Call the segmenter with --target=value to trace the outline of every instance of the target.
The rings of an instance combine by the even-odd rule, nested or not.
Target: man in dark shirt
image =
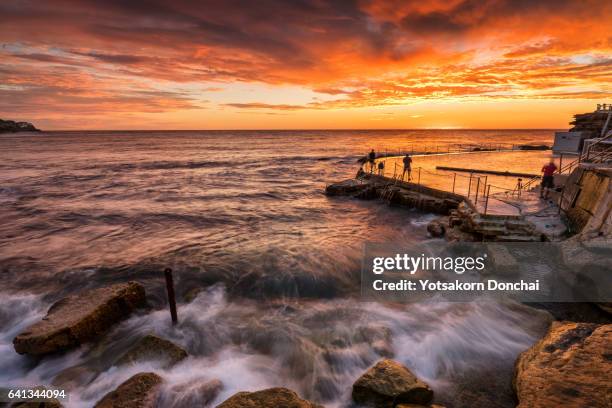
[[[404,158],[403,159],[403,163],[404,167],[402,175],[402,180],[404,180],[404,177],[407,172],[408,174],[408,181],[412,180],[411,179],[411,164],[412,160],[409,154],[406,154]]]
[[[370,173],[373,173],[375,163],[376,155],[376,154],[373,148],[369,153],[368,157],[368,161],[370,165]]]

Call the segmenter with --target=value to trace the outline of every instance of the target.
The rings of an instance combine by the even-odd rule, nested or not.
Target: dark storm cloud
[[[481,27],[498,19],[508,19],[518,16],[529,18],[540,14],[544,18],[548,15],[556,15],[560,13],[570,13],[574,11],[580,13],[587,5],[575,0],[465,0],[445,10],[433,10],[426,12],[412,12],[404,16],[401,20],[402,27],[410,31],[420,33],[442,33],[455,34]]]

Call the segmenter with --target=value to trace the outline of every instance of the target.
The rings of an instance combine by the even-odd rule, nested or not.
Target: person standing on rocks
[[[550,189],[554,188],[554,178],[553,176],[557,168],[552,158],[551,158],[550,162],[542,168],[543,175],[541,185],[540,194],[540,198],[547,199],[549,194]]]
[[[412,160],[409,154],[406,154],[404,158],[403,159],[403,165],[404,167],[402,175],[402,180],[403,182],[406,173],[408,173],[408,181],[412,180],[411,179],[411,164]]]
[[[385,166],[384,161],[380,161],[378,164],[378,175],[380,176],[384,176],[384,168]]]
[[[370,175],[371,173],[372,175],[375,164],[376,154],[374,150],[375,149],[372,149],[369,154],[368,157],[368,161],[370,165]]]

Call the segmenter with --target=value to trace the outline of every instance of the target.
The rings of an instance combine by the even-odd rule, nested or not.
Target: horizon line
[[[476,131],[499,130],[547,130],[554,131],[566,129],[567,128],[269,128],[237,129],[228,129],[219,128],[215,129],[66,129],[40,130],[41,133],[64,132],[186,132],[209,131],[438,131],[467,130]]]

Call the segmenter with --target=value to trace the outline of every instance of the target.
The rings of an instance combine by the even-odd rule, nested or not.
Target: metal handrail
[[[604,157],[608,156],[611,153],[607,151],[602,151],[598,153],[594,156],[590,158],[590,152],[593,147],[598,145],[608,139],[612,138],[612,131],[611,131],[594,143],[588,146],[585,153],[581,153],[579,157],[575,160],[561,167],[558,171],[559,175],[567,171],[571,171],[574,167],[584,161],[590,161]],[[524,189],[532,185],[533,183],[542,177],[538,176],[530,179],[522,186]]]

